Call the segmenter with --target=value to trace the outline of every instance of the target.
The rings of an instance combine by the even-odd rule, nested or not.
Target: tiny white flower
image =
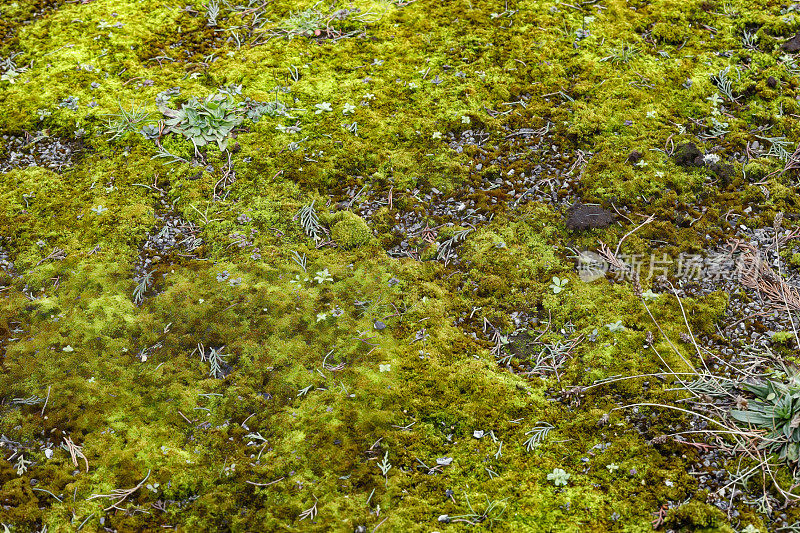
[[[432,139],[436,140],[442,138],[442,133],[438,131],[434,131],[432,135]]]
[[[720,158],[719,155],[712,153],[708,153],[703,156],[703,162],[706,164],[713,164],[719,162]]]
[[[382,372],[387,372],[391,371],[391,364],[379,364],[379,371]]]
[[[350,114],[352,114],[356,108],[356,106],[348,102],[344,104],[342,113],[345,115]]]
[[[471,122],[471,118],[468,116],[465,115],[461,116],[461,122],[464,124],[470,124]]]
[[[316,314],[316,322],[324,321],[327,317],[327,313],[323,312]]]
[[[101,204],[101,205],[96,206],[91,209],[95,214],[100,215],[109,210],[106,208]]]
[[[647,118],[656,118],[657,114],[655,111],[648,111],[646,115]]]
[[[61,349],[65,352],[73,352],[74,350],[74,348],[70,346],[72,345],[68,345]]]
[[[375,95],[371,93],[365,93],[363,97],[364,99],[370,101],[374,99],[375,97]]]
[[[408,88],[413,89],[419,88],[418,87],[418,85],[414,82],[409,82],[408,84]]]

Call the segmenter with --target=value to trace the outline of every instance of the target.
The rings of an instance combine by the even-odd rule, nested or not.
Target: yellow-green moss
[[[340,211],[333,216],[331,220],[331,237],[337,244],[345,249],[351,249],[360,247],[369,243],[373,237],[370,229],[362,218],[355,214],[349,211]]]

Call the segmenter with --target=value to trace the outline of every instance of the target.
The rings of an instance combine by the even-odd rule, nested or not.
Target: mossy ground
[[[628,283],[584,282],[576,275],[569,251],[616,243],[651,213],[657,219],[625,240],[625,253],[695,253],[714,248],[736,224],[770,227],[780,211],[789,225],[799,215],[795,173],[774,174],[784,163],[765,153],[744,166],[737,160],[759,136],[798,140],[797,72],[778,46],[800,29],[797,12],[770,1],[602,0],[590,3],[356,0],[350,4],[223,2],[212,26],[207,5],[149,0],[17,1],[0,6],[0,58],[15,57],[0,85],[0,135],[80,139],[84,148],[71,166],[57,170],[34,167],[13,169],[0,177],[0,245],[15,265],[0,271],[0,379],[4,460],[0,462],[0,521],[11,531],[101,531],[362,531],[461,531],[478,527],[506,531],[649,531],[662,504],[688,501],[666,516],[665,527],[688,531],[768,530],[769,517],[743,504],[733,517],[710,505],[687,470],[698,453],[694,447],[651,442],[687,420],[676,412],[612,410],[624,404],[670,401],[669,385],[632,379],[573,396],[574,387],[612,376],[648,374],[662,369],[646,338],[674,369],[682,365]],[[188,162],[165,164],[152,141],[134,133],[110,141],[105,117],[138,102],[157,118],[156,95],[176,86],[175,103],[235,85],[250,100],[285,103],[292,116],[245,120],[224,154],[212,143],[195,155],[192,143],[172,133],[159,141],[165,149]],[[558,374],[530,375],[520,356],[498,365],[490,328],[510,334],[520,312],[548,326],[547,341],[581,338]],[[509,179],[536,163],[517,153],[515,131],[547,127],[538,140],[561,178],[581,176],[550,196],[509,206],[523,191]],[[192,224],[202,244],[155,259],[141,248],[167,214]],[[618,224],[575,233],[564,226],[568,195],[621,210]],[[729,296],[720,292],[683,301],[692,331],[714,336]],[[687,327],[676,299],[665,293],[649,306],[663,331],[697,365],[692,345],[677,340]],[[467,225],[435,213],[423,196],[435,190],[484,213],[489,221]],[[310,240],[294,215],[313,200],[339,247]],[[733,168],[680,166],[666,153],[691,141]],[[385,253],[408,238],[394,227],[406,215],[437,231],[412,238],[406,258]],[[718,90],[710,78],[729,66],[735,101],[709,101]],[[488,132],[489,142],[456,150],[447,143],[467,130]],[[139,306],[132,297],[145,256],[154,278]],[[324,15],[306,33],[294,34],[299,14],[313,8]],[[453,238],[458,262],[442,261],[433,242]],[[538,446],[527,449],[529,431],[546,422],[554,427]],[[337,201],[341,212],[372,204],[367,223],[353,214],[334,214]],[[224,356],[220,374],[211,373],[207,357],[212,348]],[[61,447],[66,437],[81,448],[89,467]],[[557,486],[546,476],[558,467],[570,474],[567,486]],[[97,496],[135,487],[147,481],[123,501]],[[744,31],[758,35],[755,48],[742,46]],[[553,276],[569,280],[560,293],[551,288]],[[712,116],[729,132],[712,136]]]

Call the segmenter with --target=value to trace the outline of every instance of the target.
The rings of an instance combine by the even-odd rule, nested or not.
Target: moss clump
[[[677,508],[668,515],[666,522],[671,528],[680,531],[711,532],[731,532],[735,531],[731,527],[727,525],[724,513],[718,509],[707,504],[696,501],[691,501]]]
[[[746,164],[744,168],[744,172],[748,179],[753,181],[757,181],[764,178],[766,175],[774,170],[774,162],[762,158],[760,159],[755,159]]]
[[[372,233],[364,220],[357,215],[349,211],[341,211],[332,217],[331,237],[341,247],[347,249],[352,249],[361,247],[369,243],[372,238]]]
[[[661,22],[654,25],[651,36],[658,41],[666,43],[679,44],[683,42],[687,37],[687,32],[679,25]]]

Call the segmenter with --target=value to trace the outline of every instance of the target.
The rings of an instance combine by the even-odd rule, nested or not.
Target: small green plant
[[[386,450],[382,463],[378,463],[378,466],[385,478],[385,484],[388,485],[388,472],[392,467],[388,460],[388,450]]]
[[[222,367],[222,363],[224,363],[224,357],[221,353],[224,348],[224,346],[217,350],[212,348],[209,353],[207,357],[210,365],[210,376],[217,378],[222,377],[223,372]]]
[[[566,486],[571,475],[564,470],[559,468],[556,468],[546,476],[549,481],[553,481],[554,485],[559,486]]]
[[[206,7],[207,26],[212,27],[217,25],[217,18],[219,15],[219,3],[215,0],[210,0]]]
[[[152,277],[153,271],[149,272],[145,272],[140,278],[138,283],[133,292],[133,300],[134,304],[138,306],[141,305],[144,300],[144,296],[152,282]]]
[[[531,451],[535,447],[542,443],[553,426],[545,422],[537,422],[537,425],[532,429],[526,432],[525,435],[531,435],[524,443],[527,451]]]
[[[128,133],[141,133],[142,128],[150,121],[150,113],[145,111],[143,106],[138,106],[132,102],[129,110],[124,109],[119,103],[119,113],[108,115],[106,126],[107,128],[106,134],[111,134],[110,140],[114,140]]]
[[[634,46],[625,44],[620,47],[612,48],[609,55],[599,60],[602,61],[609,61],[613,64],[620,64],[627,63],[639,53],[638,49]]]
[[[611,333],[616,333],[621,332],[625,330],[625,326],[623,325],[621,320],[617,320],[617,321],[612,323],[606,324],[606,328],[608,328]]]
[[[474,509],[466,492],[465,497],[470,512],[466,514],[451,517],[444,515],[447,522],[466,522],[473,525],[486,522],[491,526],[495,520],[499,520],[506,509],[505,501],[509,498],[490,501],[486,498],[487,505],[485,509],[479,512]]]
[[[767,431],[768,433],[760,444],[760,448],[779,455],[779,458],[795,463],[800,458],[800,384],[795,377],[784,383],[771,380],[759,383],[742,385],[743,389],[754,394],[757,399],[746,401],[746,409],[734,409],[730,410],[730,416],[736,420]]]
[[[324,230],[320,224],[314,205],[315,201],[312,201],[312,203],[302,207],[298,213],[299,220],[303,229],[308,236],[312,238],[315,242],[321,240]]]
[[[736,97],[733,95],[732,82],[728,76],[731,67],[728,67],[711,76],[711,81],[718,89],[720,93],[732,102],[736,102]]]
[[[333,278],[330,274],[327,268],[326,268],[321,271],[317,271],[314,280],[319,284],[326,282],[333,282]]]
[[[32,463],[32,461],[24,459],[24,455],[20,454],[19,458],[15,464],[16,472],[17,470],[17,475],[22,475],[27,472],[28,468]]]
[[[569,280],[566,278],[561,278],[554,276],[550,285],[550,287],[554,294],[558,294],[564,290]]]
[[[210,352],[206,354],[203,344],[201,343],[196,347],[200,355],[201,361],[208,361],[210,366],[210,375],[215,378],[220,378],[224,377],[224,372],[222,366],[225,362],[223,358],[227,356],[222,354],[225,347],[225,345],[217,349],[211,348]]]
[[[178,110],[171,109],[164,106],[160,107],[161,112],[168,117],[165,132],[173,131],[182,134],[194,144],[196,148],[213,141],[217,143],[220,150],[224,151],[227,147],[228,137],[232,130],[242,122],[242,117],[237,115],[237,107],[229,95],[216,94],[200,100],[193,97]]]
[[[755,32],[751,32],[744,30],[741,41],[744,48],[752,50],[757,51],[758,36]]]
[[[0,75],[0,81],[5,81],[11,84],[15,84],[15,78],[27,70],[27,67],[18,67],[14,61],[14,58],[20,54],[19,52],[11,54],[7,59],[0,57]]]
[[[296,36],[304,35],[309,36],[314,34],[316,30],[321,30],[324,25],[324,18],[322,13],[313,9],[306,9],[308,10],[292,13],[279,24],[278,30],[286,34],[290,40]]]

